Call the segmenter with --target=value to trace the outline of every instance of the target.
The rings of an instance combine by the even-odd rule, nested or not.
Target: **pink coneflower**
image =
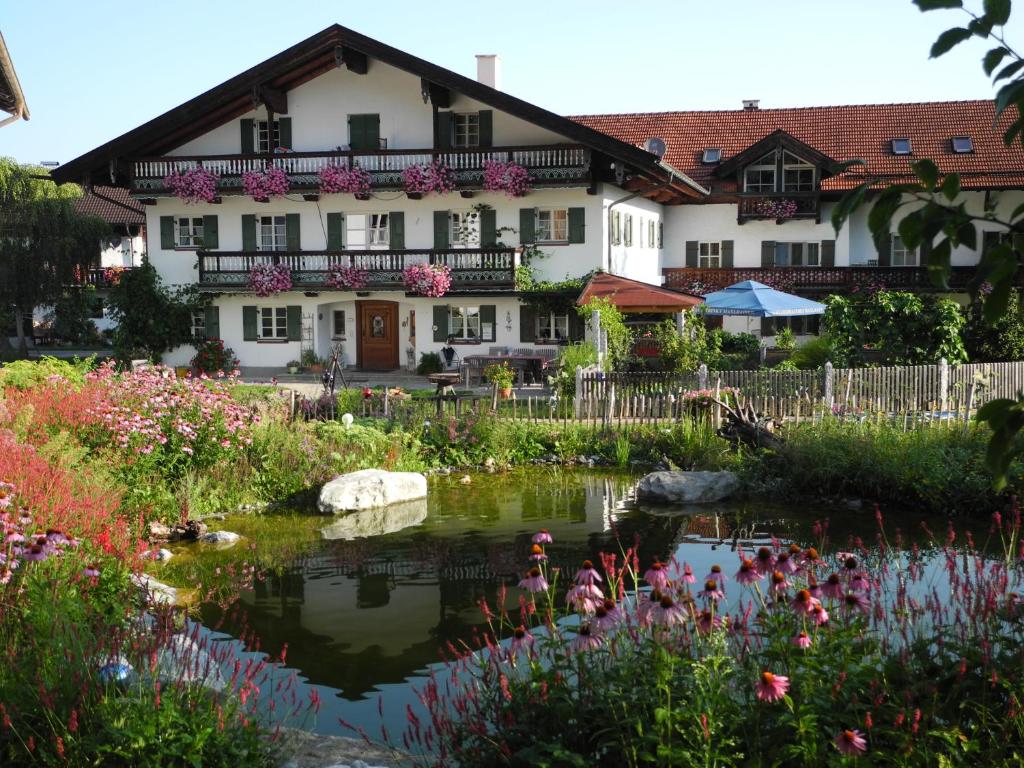
[[[759,573],[768,574],[772,572],[774,568],[775,558],[772,550],[768,547],[760,547],[756,554],[755,561],[755,565]]]
[[[788,552],[780,552],[777,557],[776,562],[776,569],[781,571],[786,574],[794,574],[799,570],[797,565]]]
[[[615,627],[620,621],[621,615],[614,602],[606,599],[602,604],[595,607],[594,616],[592,623],[597,630],[601,632],[606,632]]]
[[[21,532],[14,531],[6,535],[4,542],[8,544],[13,543],[19,543],[25,541],[25,537]]]
[[[527,571],[525,578],[520,581],[518,586],[534,593],[548,590],[548,584],[539,568],[535,567]]]
[[[810,614],[814,607],[821,605],[819,601],[812,597],[810,591],[806,589],[801,589],[796,592],[793,599],[790,604],[793,610],[798,614]]]
[[[780,571],[776,570],[771,573],[771,584],[770,588],[773,593],[778,593],[783,592],[790,586],[785,574]]]
[[[819,604],[813,608],[810,613],[812,618],[817,625],[825,625],[829,620],[829,615],[826,609]]]
[[[756,686],[756,695],[759,700],[769,702],[773,702],[782,699],[789,687],[789,682],[788,677],[774,674],[768,671],[763,671],[759,677]]]
[[[524,650],[529,651],[534,643],[534,637],[522,624],[514,630],[510,648],[511,653],[514,654]]]
[[[854,555],[847,553],[840,553],[840,555],[843,559],[843,567],[847,572],[851,572],[857,569],[858,565],[858,560]]]
[[[822,597],[822,590],[816,579],[813,575],[808,574],[808,584],[807,588],[813,598],[820,601]]]
[[[828,576],[822,590],[823,594],[828,598],[837,599],[842,598],[844,591],[841,579],[838,573],[833,573]]]
[[[0,585],[5,585],[10,582],[13,575],[12,568],[5,566],[0,567]]]
[[[705,634],[709,633],[712,629],[719,629],[723,624],[723,619],[718,615],[713,614],[711,611],[706,610],[701,612],[697,619],[696,625],[699,632]]]
[[[582,613],[593,613],[598,605],[603,601],[604,596],[601,590],[596,585],[588,584],[578,584],[568,591],[566,597],[567,604],[575,606],[576,610]]]
[[[660,603],[662,594],[658,589],[654,589],[648,596],[646,600],[640,600],[636,610],[639,623],[643,626],[649,625],[651,618],[651,613],[654,607]]]
[[[792,644],[801,649],[809,648],[812,642],[810,637],[806,631],[802,631],[791,640]]]
[[[644,578],[651,587],[656,590],[663,590],[667,589],[669,581],[666,567],[661,562],[655,561],[651,566],[644,574]]]
[[[698,595],[708,599],[721,600],[725,597],[723,593],[719,588],[719,583],[713,579],[705,580],[704,589],[699,592]]]
[[[89,564],[83,571],[82,576],[89,578],[98,578],[100,574],[98,567],[94,564]]]
[[[686,617],[678,604],[669,595],[662,595],[660,602],[651,609],[651,619],[653,623],[668,626],[681,625],[685,623]]]
[[[858,610],[864,614],[868,614],[870,607],[870,602],[860,593],[851,591],[846,593],[843,599],[843,607],[847,610]]]
[[[746,585],[754,583],[764,577],[758,571],[753,561],[748,559],[742,559],[739,569],[735,575],[736,582],[742,585]]]
[[[593,566],[592,560],[584,560],[581,568],[577,573],[575,579],[577,585],[591,585],[602,581],[602,577]]]
[[[683,573],[681,578],[684,583],[689,584],[694,584],[696,580],[691,567],[688,563],[684,563],[684,568]]]
[[[553,542],[552,536],[547,529],[543,528],[532,536],[532,543],[537,544],[547,544]]]
[[[803,561],[805,566],[812,565],[818,562],[820,558],[818,551],[813,547],[808,547],[803,554]]]
[[[596,649],[600,647],[602,643],[602,639],[600,635],[592,633],[589,624],[583,624],[579,626],[577,634],[572,643],[573,650],[578,653]]]
[[[849,586],[851,590],[862,592],[869,590],[870,582],[864,572],[858,572],[850,580]]]
[[[867,747],[865,739],[859,730],[853,729],[840,731],[834,742],[837,749],[842,753],[846,755],[857,755],[865,751]]]
[[[535,543],[531,548],[531,552],[529,556],[529,560],[536,562],[542,562],[548,559],[542,547]]]
[[[24,559],[31,561],[41,561],[46,559],[49,553],[45,547],[35,544],[26,550],[23,554]]]
[[[726,582],[726,578],[722,571],[721,566],[717,564],[711,566],[709,573],[705,578],[706,581],[713,580],[724,586]]]

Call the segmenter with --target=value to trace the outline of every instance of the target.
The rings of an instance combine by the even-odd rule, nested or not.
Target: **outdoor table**
[[[490,364],[508,362],[516,371],[521,385],[527,369],[531,369],[538,378],[550,359],[540,355],[472,355],[462,358],[471,368],[478,365],[481,371]],[[469,369],[467,367],[467,385],[468,386]]]
[[[435,373],[427,375],[427,380],[436,385],[436,393],[438,397],[450,394],[454,394],[454,386],[459,383],[460,374],[456,372],[451,373]]]

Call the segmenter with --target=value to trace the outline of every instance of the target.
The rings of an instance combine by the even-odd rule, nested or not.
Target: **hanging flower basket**
[[[193,204],[202,202],[211,203],[216,199],[216,186],[220,176],[202,168],[196,168],[170,174],[164,177],[163,184],[169,189],[180,199],[187,204]]]
[[[119,284],[127,268],[122,266],[113,266],[111,267],[104,268],[103,273],[104,282],[110,286],[115,286]]]
[[[789,219],[796,215],[798,211],[798,204],[793,200],[783,199],[781,200],[763,200],[758,202],[755,209],[758,216],[775,219]]]
[[[369,173],[357,165],[351,168],[338,165],[328,165],[319,172],[319,188],[322,193],[350,193],[358,195],[368,194],[371,186],[371,178]]]
[[[258,201],[267,201],[270,197],[286,195],[290,188],[290,182],[285,171],[279,168],[269,168],[265,171],[250,171],[242,174],[243,192]]]
[[[249,277],[249,289],[259,297],[267,297],[285,291],[291,290],[293,284],[290,267],[283,264],[258,264],[251,269]]]
[[[501,191],[506,193],[508,197],[513,198],[521,197],[531,191],[529,172],[525,167],[513,162],[491,161],[486,161],[484,165],[483,188],[489,191]]]
[[[345,290],[360,290],[366,287],[368,283],[368,271],[356,267],[335,265],[329,268],[325,283],[329,287]]]
[[[403,272],[403,283],[408,291],[417,295],[427,297],[440,297],[445,295],[451,286],[451,270],[448,266],[440,265],[419,264],[407,267]]]
[[[413,164],[404,169],[402,174],[405,190],[410,196],[428,194],[434,192],[441,194],[453,191],[456,185],[456,179],[455,172],[441,160],[437,160],[430,164]]]

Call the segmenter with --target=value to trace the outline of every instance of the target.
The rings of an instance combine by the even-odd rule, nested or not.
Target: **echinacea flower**
[[[862,593],[856,592],[848,591],[843,598],[843,605],[846,610],[858,610],[865,615],[869,612],[870,604]]]
[[[833,573],[828,576],[822,590],[823,594],[829,598],[838,599],[843,596],[844,591],[839,574]]]
[[[812,642],[810,637],[806,631],[802,631],[791,640],[792,644],[801,649],[809,648]]]
[[[780,571],[776,570],[771,573],[771,591],[775,593],[783,592],[790,586],[785,574]]]
[[[536,562],[542,562],[548,559],[542,547],[535,543],[531,548],[531,554],[529,555],[529,559]]]
[[[646,600],[640,600],[636,611],[638,620],[641,626],[645,626],[649,624],[651,619],[651,613],[654,607],[660,603],[662,594],[658,589],[654,589],[648,595]]]
[[[598,605],[602,603],[604,596],[601,590],[596,585],[590,584],[578,584],[568,591],[566,597],[567,604],[575,606],[577,611],[583,613],[593,613]]]
[[[601,632],[606,632],[616,626],[621,619],[621,613],[613,600],[606,600],[601,604],[596,606],[592,623],[595,628]]]
[[[98,566],[94,564],[90,564],[83,570],[82,575],[88,578],[98,578],[100,574]]]
[[[723,626],[723,620],[721,616],[713,614],[711,611],[705,610],[698,615],[696,624],[698,631],[704,634],[708,633],[713,629],[717,629]]]
[[[813,575],[808,574],[808,583],[807,588],[813,598],[820,601],[822,597],[822,589]]]
[[[819,604],[813,608],[810,613],[812,618],[817,625],[825,625],[829,620],[829,615],[826,609]]]
[[[725,597],[719,586],[719,582],[713,579],[705,580],[704,589],[697,594],[700,596],[708,599],[721,600]]]
[[[527,571],[525,578],[520,581],[518,586],[534,593],[548,590],[548,584],[539,568],[535,567]]]
[[[603,580],[593,565],[592,561],[588,560],[583,560],[582,567],[576,574],[575,580],[578,585],[592,585]]]
[[[5,585],[10,582],[13,575],[12,569],[8,566],[0,567],[0,585]]]
[[[49,553],[45,547],[35,544],[26,550],[23,554],[24,559],[31,561],[41,561],[46,559]]]
[[[859,572],[854,575],[850,580],[849,584],[849,588],[854,591],[863,592],[868,591],[870,586],[870,582],[865,573]]]
[[[769,547],[760,547],[756,554],[755,561],[755,565],[759,573],[766,574],[771,573],[774,568],[775,559],[774,555]]]
[[[849,572],[856,570],[858,566],[858,559],[853,555],[847,553],[843,561],[843,567]]]
[[[577,634],[572,643],[573,650],[578,653],[587,651],[599,648],[602,644],[602,639],[600,635],[592,633],[589,624],[581,624],[577,630]]]
[[[514,630],[510,648],[512,655],[524,650],[529,651],[534,642],[534,637],[522,624]]]
[[[532,536],[532,543],[537,544],[547,544],[553,542],[552,536],[547,529],[543,528]]]
[[[809,590],[805,589],[801,589],[796,592],[790,604],[792,609],[798,614],[809,614],[815,606],[820,605],[819,601],[813,598]]]
[[[834,743],[837,749],[842,753],[846,755],[856,755],[866,751],[867,745],[860,731],[855,729],[848,729],[840,732],[837,736]]]
[[[782,699],[788,690],[789,686],[789,681],[788,677],[774,674],[768,671],[763,671],[759,677],[756,686],[756,695],[759,700],[767,702],[773,702]]]
[[[706,582],[712,580],[717,581],[720,585],[724,585],[726,581],[726,577],[722,571],[721,566],[717,564],[713,564],[710,569],[709,573],[705,578]]]
[[[788,552],[780,552],[776,559],[776,569],[787,574],[795,574],[798,570],[798,566],[793,560]]]
[[[651,619],[653,623],[668,626],[681,625],[685,623],[686,617],[679,605],[669,595],[663,595],[657,605],[653,606],[651,610]]]
[[[764,577],[757,569],[753,561],[748,559],[741,560],[740,568],[735,575],[736,582],[742,585],[752,584]]]
[[[689,584],[694,584],[696,580],[691,567],[688,563],[684,563],[684,569],[682,577],[682,582]]]
[[[813,547],[809,547],[803,554],[803,560],[805,565],[818,562],[820,558],[818,551]]]
[[[662,590],[667,589],[669,580],[666,567],[661,562],[655,561],[651,566],[644,574],[644,578],[651,587],[656,590]]]

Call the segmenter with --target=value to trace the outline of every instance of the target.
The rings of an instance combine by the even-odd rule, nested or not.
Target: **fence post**
[[[824,367],[824,379],[823,386],[824,394],[823,396],[825,405],[830,411],[833,406],[833,366],[831,362],[827,361]]]
[[[939,395],[940,411],[945,412],[948,406],[949,382],[949,368],[948,361],[944,358],[940,358],[939,363]]]
[[[681,336],[685,333],[686,329],[686,325],[685,312],[677,312],[675,315],[675,320],[677,333]]]
[[[578,365],[575,371],[575,384],[574,407],[574,413],[578,419],[580,417],[582,400],[583,367]]]
[[[604,350],[602,344],[602,333],[599,310],[593,310],[591,314],[591,331],[593,335],[593,340],[597,353],[597,365],[602,371],[604,368]]]
[[[708,370],[707,365],[702,363],[698,369],[698,389],[703,390],[708,389]]]

